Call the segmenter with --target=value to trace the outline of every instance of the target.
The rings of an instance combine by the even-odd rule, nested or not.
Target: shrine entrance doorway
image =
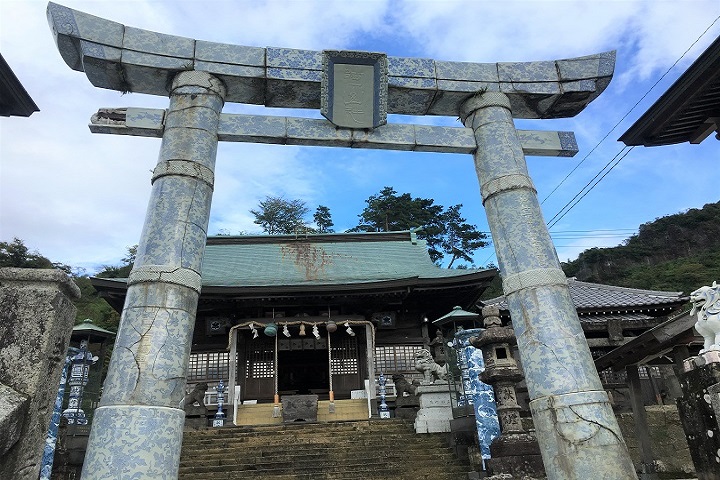
[[[331,334],[331,356],[328,355],[328,345],[327,338],[316,339],[311,335],[307,338],[277,338],[277,391],[278,395],[317,394],[320,400],[328,400],[331,385],[337,399],[351,399],[351,391],[364,389],[364,379],[367,375],[367,354],[365,346],[364,331],[351,336],[342,331]],[[249,332],[241,336],[242,341],[238,350],[238,384],[242,386],[242,400],[272,401],[275,393],[275,353],[276,339],[260,335],[254,339]],[[330,381],[330,366],[332,366],[332,385]]]

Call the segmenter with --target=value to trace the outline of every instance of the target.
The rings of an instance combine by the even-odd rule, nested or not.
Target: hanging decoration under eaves
[[[306,328],[310,326],[313,336],[319,341],[322,337],[320,327],[324,327],[328,333],[335,333],[338,329],[338,324],[342,324],[345,328],[345,334],[355,337],[356,333],[351,326],[369,326],[371,334],[374,340],[376,326],[371,322],[364,320],[331,320],[316,322],[300,321],[288,321],[282,323],[282,333],[285,337],[289,338],[293,336],[293,332],[297,331],[297,335],[303,337],[307,335]],[[241,323],[236,325],[229,329],[228,336],[232,335],[235,330],[246,328],[250,330],[253,339],[259,338],[259,329],[263,329],[264,334],[270,337],[276,337],[278,334],[279,327],[274,318],[267,323],[263,323],[256,320]],[[297,326],[298,330],[293,329]]]

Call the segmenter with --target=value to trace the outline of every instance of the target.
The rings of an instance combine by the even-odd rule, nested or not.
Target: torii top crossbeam
[[[272,47],[264,48],[217,43],[158,33],[131,27],[50,2],[47,12],[57,45],[64,60],[73,69],[84,72],[94,86],[114,90],[168,96],[171,82],[178,72],[186,70],[205,71],[222,80],[227,90],[225,101],[288,108],[319,108],[323,52]],[[509,97],[513,118],[540,119],[570,117],[579,113],[607,87],[614,71],[615,51],[576,58],[551,61],[494,63],[468,63],[416,58],[388,57],[388,113],[415,115],[436,115],[457,116],[461,105],[469,96],[480,91],[503,92]]]

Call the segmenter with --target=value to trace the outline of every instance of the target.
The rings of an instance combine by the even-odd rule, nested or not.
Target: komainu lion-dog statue
[[[720,287],[717,282],[713,282],[712,286],[705,286],[701,287],[690,294],[690,299],[692,303],[691,316],[697,314],[697,321],[695,325],[696,330],[704,337],[704,345],[700,353],[716,350],[720,351]]]
[[[204,401],[205,393],[208,389],[208,385],[205,383],[200,383],[195,385],[192,391],[185,396],[181,402],[181,406],[187,411],[194,413],[204,410],[204,413],[207,413],[207,408]],[[198,407],[193,404],[197,402],[200,406]]]
[[[435,362],[430,352],[425,349],[419,349],[415,356],[416,361],[415,368],[418,371],[423,374],[422,384],[431,384],[435,382],[435,380],[443,381],[447,380],[447,365],[441,366]]]

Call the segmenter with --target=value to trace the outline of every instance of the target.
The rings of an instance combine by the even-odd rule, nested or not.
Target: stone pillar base
[[[637,479],[634,466],[631,460],[615,417],[610,406],[607,394],[604,390],[572,393],[542,397],[531,401],[530,406],[536,430],[537,438],[545,442],[542,450],[545,469],[549,478],[562,479],[594,479],[633,480]],[[613,458],[614,462],[609,462],[607,458]]]
[[[177,480],[185,414],[183,410],[172,408],[141,405],[129,405],[125,406],[105,406],[98,408],[95,412],[89,443],[96,447],[87,451],[82,473],[82,480],[104,480],[114,478],[151,478],[155,480]]]
[[[692,357],[684,361],[684,371],[680,378],[683,397],[677,400],[679,414],[686,437],[692,459],[699,479],[711,479],[720,478],[720,430],[718,426],[719,410],[712,407],[716,405],[720,407],[720,396],[718,392],[720,385],[720,356],[718,351],[709,351],[697,357]]]
[[[515,478],[545,478],[545,472],[540,450],[536,437],[529,433],[511,433],[502,435],[493,441],[490,447],[491,458],[485,460],[489,474],[493,475],[508,474]]]
[[[18,480],[37,480],[40,472],[42,457],[54,404],[76,313],[72,300],[80,297],[80,290],[65,274],[57,270],[43,269],[0,268],[0,438],[0,478]]]
[[[448,383],[437,383],[439,384],[423,385],[418,387],[416,393],[419,399],[420,409],[417,413],[415,421],[415,429],[416,433],[442,433],[451,431],[450,423],[453,418]]]

